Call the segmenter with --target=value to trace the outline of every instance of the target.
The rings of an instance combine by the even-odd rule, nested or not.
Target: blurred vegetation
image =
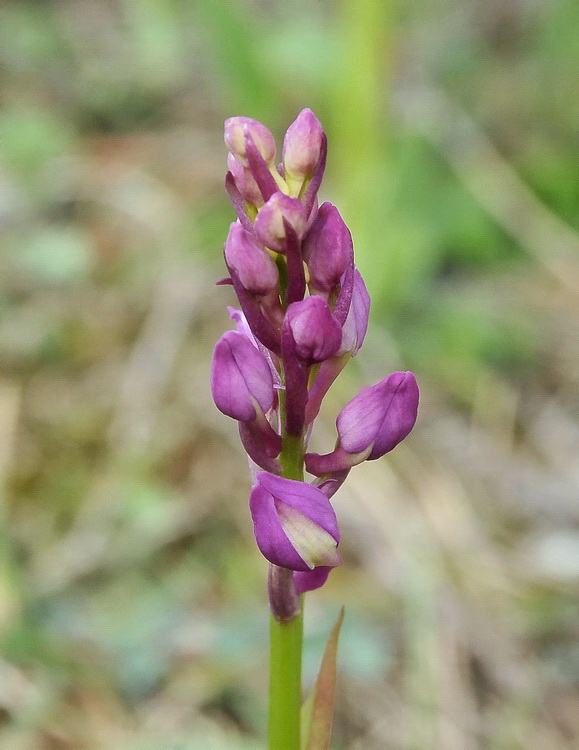
[[[0,233],[0,746],[4,750],[220,750],[260,748],[265,720],[266,666],[265,567],[254,547],[246,502],[245,465],[233,426],[213,409],[207,387],[212,344],[229,322],[224,308],[233,298],[212,283],[223,274],[220,249],[233,213],[221,189],[226,157],[221,132],[223,118],[238,113],[264,120],[278,136],[304,105],[313,108],[329,131],[330,155],[323,196],[339,205],[353,232],[358,262],[373,296],[373,326],[364,350],[332,394],[314,439],[330,445],[335,414],[356,388],[402,366],[415,370],[423,391],[421,417],[412,438],[387,459],[358,468],[336,499],[346,562],[308,602],[306,673],[311,681],[339,604],[346,603],[334,750],[572,750],[579,740],[579,570],[578,381],[579,182],[577,178],[579,7],[573,0],[414,0],[259,1],[253,0],[6,0],[0,8]]]

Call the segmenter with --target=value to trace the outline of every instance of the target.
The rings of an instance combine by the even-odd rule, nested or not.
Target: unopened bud
[[[275,395],[270,368],[265,358],[246,336],[236,331],[226,331],[218,341],[214,350],[211,371],[211,392],[217,408],[223,413],[241,422],[252,422],[261,417],[273,406]]]
[[[286,132],[283,144],[282,155],[286,176],[296,180],[302,181],[312,176],[320,158],[321,149],[324,133],[321,124],[310,108],[305,108],[298,115],[296,119],[289,127]]]
[[[252,138],[259,152],[267,164],[274,164],[276,149],[274,137],[268,128],[258,121],[248,117],[232,117],[225,120],[224,139],[229,150],[242,165],[247,167],[248,163],[246,155],[246,133]]]
[[[284,220],[292,227],[300,240],[303,233],[306,221],[303,207],[300,201],[281,192],[275,192],[264,205],[259,212],[254,224],[254,228],[257,239],[265,246],[279,252],[285,252],[286,230],[284,224]]]
[[[419,389],[414,375],[410,372],[395,372],[376,385],[362,389],[359,394],[344,407],[338,416],[336,423],[339,440],[337,449],[328,455],[306,454],[306,467],[308,471],[319,476],[352,467],[366,460],[373,460],[379,458],[394,448],[410,433],[416,421],[419,399]]]
[[[329,292],[338,284],[344,272],[353,259],[353,245],[350,232],[336,207],[327,201],[319,209],[315,220],[303,244],[304,250],[304,258],[308,266],[310,277],[313,287],[320,291]]]
[[[238,222],[231,223],[230,230],[225,245],[225,256],[228,266],[235,270],[244,288],[253,294],[260,295],[265,295],[274,290],[278,284],[278,271],[275,263],[267,251],[258,245],[251,233],[243,228]]]
[[[334,356],[340,347],[342,336],[341,327],[333,315],[327,302],[320,295],[313,295],[303,300],[290,304],[287,310],[284,324],[288,326],[292,335],[296,354],[302,360],[309,363],[321,362]]]

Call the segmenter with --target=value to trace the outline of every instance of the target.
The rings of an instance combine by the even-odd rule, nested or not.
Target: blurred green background
[[[358,263],[373,296],[372,328],[362,352],[331,392],[314,439],[327,450],[333,443],[335,414],[360,386],[399,368],[414,370],[423,389],[420,420],[412,436],[390,456],[357,468],[334,502],[342,527],[345,563],[307,603],[305,673],[310,684],[332,622],[346,604],[333,750],[573,750],[579,741],[579,485],[578,451],[579,265],[578,97],[579,5],[571,0],[226,0],[5,0],[0,9],[0,288],[0,747],[4,750],[227,750],[263,748],[267,684],[266,567],[255,548],[247,506],[249,483],[234,424],[214,410],[207,385],[213,341],[230,325],[224,305],[234,303],[229,289],[213,285],[223,274],[221,249],[233,212],[222,190],[226,152],[222,140],[222,119],[237,113],[262,119],[279,138],[302,107],[311,106],[329,132],[329,167],[320,197],[336,202],[353,232]]]

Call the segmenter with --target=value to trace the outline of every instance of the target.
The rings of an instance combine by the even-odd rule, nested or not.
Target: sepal
[[[419,401],[419,391],[415,376],[412,372],[395,372],[374,386],[363,388],[358,395],[343,408],[337,419],[336,423],[341,447],[350,454],[357,454],[371,448],[369,459],[377,459],[393,449],[410,433],[416,421]]]

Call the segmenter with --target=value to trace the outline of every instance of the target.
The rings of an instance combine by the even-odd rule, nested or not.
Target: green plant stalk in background
[[[335,32],[342,53],[336,64],[335,84],[329,87],[329,133],[332,157],[328,167],[334,186],[336,199],[356,241],[356,262],[362,274],[368,281],[371,296],[379,282],[379,275],[373,269],[376,247],[384,247],[383,220],[385,207],[390,199],[390,165],[387,147],[389,139],[388,107],[394,8],[392,0],[342,0],[337,6]],[[389,263],[384,257],[381,262]]]

